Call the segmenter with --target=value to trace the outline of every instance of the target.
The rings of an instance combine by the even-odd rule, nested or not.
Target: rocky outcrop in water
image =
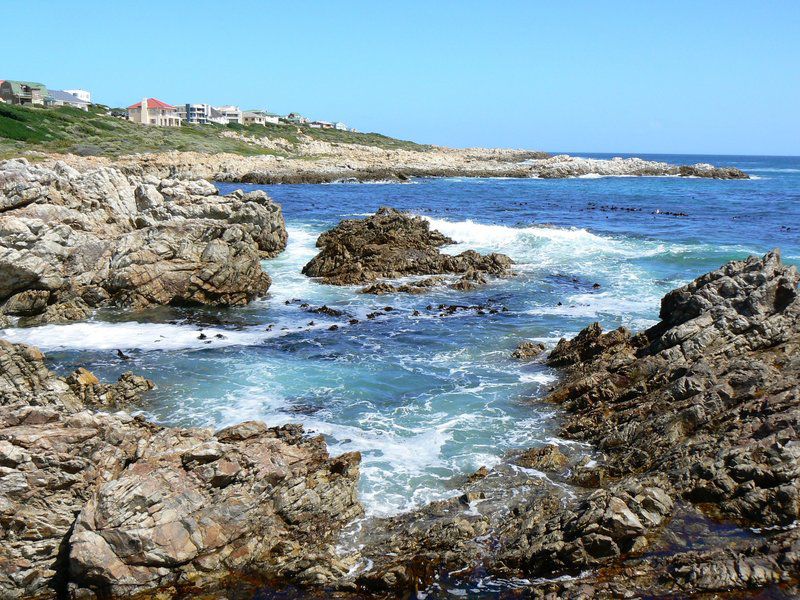
[[[692,165],[675,165],[669,163],[632,158],[593,159],[563,155],[558,155],[548,158],[528,161],[534,176],[542,178],[558,178],[604,176],[671,176],[719,179],[749,179],[748,175],[739,169],[731,167],[718,167],[705,163],[699,163]]]
[[[311,277],[318,277],[325,283],[339,285],[366,283],[382,278],[395,278],[418,275],[459,274],[462,281],[469,285],[485,282],[484,275],[504,276],[510,273],[512,262],[507,256],[495,253],[482,255],[470,249],[457,255],[448,255],[440,252],[441,247],[455,242],[429,226],[426,220],[389,208],[382,208],[374,215],[364,219],[343,221],[334,228],[322,234],[316,242],[321,252],[303,268],[303,273]],[[365,289],[366,293],[378,293],[387,291],[373,286]],[[392,291],[404,291],[396,286]]]
[[[207,181],[181,181],[127,176],[115,169],[102,167],[81,173],[61,162],[51,167],[33,165],[22,159],[0,162],[0,312],[24,325],[63,322],[85,318],[94,307],[113,305],[141,308],[153,305],[182,304],[239,305],[265,293],[271,282],[258,261],[278,254],[285,246],[287,237],[281,209],[262,192],[243,193],[238,191],[223,197]]]
[[[114,385],[101,384],[89,371],[79,370],[64,379],[47,370],[39,350],[0,340],[0,526],[0,598],[111,597],[169,597],[222,586],[227,577],[260,580],[283,578],[308,585],[343,577],[349,567],[335,554],[336,537],[343,526],[363,512],[355,494],[360,458],[357,452],[331,458],[321,437],[307,438],[299,426],[269,428],[259,422],[247,422],[215,432],[205,429],[164,428],[125,413],[93,412],[82,407],[87,398],[103,399],[101,406],[135,398],[152,384],[127,373]]]

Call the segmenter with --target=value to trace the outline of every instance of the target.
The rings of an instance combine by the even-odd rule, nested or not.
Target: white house
[[[87,103],[91,103],[91,92],[81,89],[68,89],[63,91],[70,94]]]
[[[242,112],[239,107],[231,105],[225,105],[213,107],[226,121],[226,123],[242,123]]]
[[[62,90],[48,90],[48,95],[45,101],[45,105],[54,107],[63,106],[71,106],[86,111],[88,111],[89,102],[81,99],[72,94]]]
[[[143,125],[162,126],[181,126],[181,120],[177,108],[154,98],[145,98],[140,102],[129,106],[127,110],[129,120]]]
[[[331,129],[335,126],[333,123],[325,121],[313,121],[308,125],[312,128]]]
[[[346,124],[342,122],[337,122],[333,125],[336,130],[347,131],[348,129]]]

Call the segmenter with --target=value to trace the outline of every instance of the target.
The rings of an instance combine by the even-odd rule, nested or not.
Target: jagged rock
[[[141,376],[136,375],[130,371],[123,373],[115,384],[103,384],[90,371],[80,368],[64,379],[84,406],[102,408],[124,408],[141,397],[141,395],[151,390],[155,387],[153,382]]]
[[[46,290],[27,290],[14,295],[8,299],[3,306],[3,312],[8,315],[23,316],[28,316],[37,315],[43,312],[47,307],[50,292]]]
[[[262,192],[235,193],[219,197],[213,185],[205,181],[183,181],[148,177],[145,181],[112,168],[102,167],[81,172],[58,162],[51,167],[29,164],[24,158],[0,162],[0,203],[8,207],[0,213],[0,300],[4,313],[22,317],[20,325],[66,322],[85,318],[95,306],[118,305],[140,308],[152,305],[171,304],[239,305],[265,293],[271,282],[261,268],[260,259],[277,255],[286,245],[286,231],[280,208]]]
[[[663,297],[660,323],[633,338],[620,330],[603,335],[595,323],[573,340],[560,342],[549,358],[551,363],[570,366],[570,378],[548,398],[566,408],[568,415],[563,428],[567,436],[596,445],[605,453],[604,467],[616,475],[650,472],[666,473],[677,493],[693,501],[712,504],[721,516],[759,526],[787,524],[800,518],[800,444],[796,443],[800,425],[800,301],[797,294],[797,268],[783,265],[777,250],[764,257],[732,262]]]
[[[657,527],[670,515],[674,502],[662,488],[638,484],[625,488],[616,487],[595,491],[577,503],[573,503],[542,520],[539,514],[533,514],[507,530],[510,537],[503,542],[500,560],[506,567],[514,565],[533,575],[569,572],[575,572],[604,563],[636,548],[640,548],[647,544],[645,537],[648,531]]]
[[[511,354],[512,358],[519,359],[531,359],[535,358],[545,351],[545,347],[544,344],[527,341],[519,344]]]
[[[69,574],[75,586],[109,591],[116,597],[137,594],[182,582],[210,586],[231,574],[252,572],[264,578],[278,576],[307,577],[320,584],[347,571],[334,554],[335,532],[362,512],[354,491],[360,457],[356,452],[329,459],[322,438],[306,439],[300,427],[264,428],[249,436],[213,436],[209,431],[163,430],[147,440],[137,460],[111,481],[103,483],[83,507],[70,538]]]
[[[359,555],[373,566],[354,579],[367,590],[394,591],[420,589],[455,572],[466,582],[481,580],[488,572],[498,577],[534,580],[524,592],[536,598],[653,596],[762,589],[773,584],[796,584],[800,530],[794,529],[800,508],[800,305],[797,269],[783,265],[777,252],[733,262],[665,296],[659,324],[635,336],[622,329],[605,333],[594,323],[572,340],[562,340],[548,357],[551,364],[566,367],[566,379],[546,398],[566,410],[560,437],[590,444],[594,458],[577,460],[574,468],[554,447],[525,452],[526,466],[555,472],[583,486],[565,494],[562,484],[541,478],[532,483],[516,470],[497,465],[483,477],[468,478],[462,498],[435,503],[408,514],[364,526]],[[713,518],[739,522],[756,529],[744,531],[740,539],[758,538],[739,548],[694,552],[658,542],[663,528],[683,502],[694,503]],[[600,569],[573,580],[558,577],[588,570]],[[776,536],[768,528],[791,528]],[[516,463],[520,453],[511,453],[509,459]]]
[[[82,407],[84,400],[105,408],[133,400],[153,384],[128,372],[114,385],[103,384],[91,373],[83,368],[62,379],[45,368],[43,355],[37,349],[0,340],[0,509],[0,598],[173,596],[182,585],[212,589],[230,575],[266,581],[277,578],[321,584],[343,576],[349,567],[335,552],[341,527],[363,513],[355,492],[361,455],[353,452],[331,459],[321,436],[309,438],[298,425],[272,428],[258,422],[243,423],[223,430],[164,428],[124,413],[95,413]]]
[[[321,252],[303,268],[303,273],[311,277],[320,277],[324,283],[339,285],[365,283],[381,278],[397,278],[412,275],[424,275],[450,273],[471,274],[473,278],[479,278],[478,274],[505,275],[509,274],[512,261],[507,256],[494,253],[484,256],[470,250],[454,256],[443,254],[439,251],[440,247],[454,242],[439,232],[431,229],[427,221],[390,208],[382,208],[374,215],[362,220],[345,220],[318,238],[317,247],[321,248]]]
[[[0,406],[8,406],[14,403],[23,402],[31,406],[38,406],[52,404],[62,405],[72,409],[80,407],[80,402],[66,381],[50,371],[44,363],[45,357],[38,349],[22,344],[13,344],[0,338]]]
[[[556,367],[564,367],[589,360],[603,352],[609,347],[628,343],[631,334],[624,328],[620,328],[608,334],[602,334],[602,329],[598,323],[593,323],[578,334],[575,338],[568,340],[562,338],[548,356],[547,364]]]
[[[429,277],[424,279],[405,284],[396,285],[383,281],[377,282],[361,289],[361,293],[368,294],[381,295],[397,293],[421,294],[430,290],[430,288],[441,285],[445,282],[443,277]]]
[[[557,446],[549,444],[539,448],[533,448],[513,455],[513,459],[514,463],[523,467],[545,471],[562,471],[569,463],[569,459],[561,452]]]
[[[70,298],[46,306],[44,310],[31,316],[20,318],[19,323],[22,326],[32,326],[44,324],[61,324],[84,319],[91,314],[91,309],[87,303],[80,297]]]

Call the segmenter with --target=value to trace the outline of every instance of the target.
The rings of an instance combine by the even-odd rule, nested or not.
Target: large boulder
[[[513,261],[505,255],[494,253],[483,256],[472,250],[455,255],[442,254],[440,247],[456,242],[436,230],[431,230],[429,221],[384,206],[374,215],[364,219],[342,221],[339,225],[319,236],[316,244],[322,251],[303,268],[303,273],[311,277],[318,277],[325,283],[337,285],[360,284],[374,281],[381,278],[396,278],[415,275],[460,274],[466,283],[479,279],[481,274],[508,275]]]
[[[264,294],[271,283],[259,260],[277,255],[286,245],[287,235],[280,207],[260,191],[219,196],[214,186],[206,181],[183,181],[126,175],[113,168],[101,167],[80,172],[58,161],[51,166],[30,164],[24,158],[0,162],[0,263],[0,312],[10,317],[19,317],[21,325],[64,322],[85,318],[95,306],[116,305],[140,308],[152,305],[175,304],[238,305]]]

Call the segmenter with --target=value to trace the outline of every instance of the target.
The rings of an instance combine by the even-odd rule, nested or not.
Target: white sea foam
[[[233,331],[214,327],[206,327],[201,330],[207,339],[198,339],[200,328],[191,325],[160,324],[132,322],[113,323],[101,322],[81,322],[62,325],[49,325],[27,328],[11,328],[0,331],[0,336],[12,342],[30,344],[46,350],[100,350],[129,349],[152,350],[180,350],[190,348],[202,348],[257,344],[269,335],[263,328]],[[224,336],[217,339],[216,335]]]
[[[547,385],[556,381],[558,377],[555,374],[539,372],[541,373],[524,373],[519,376],[519,381],[522,383],[536,383],[542,385]]]
[[[276,321],[269,330],[262,326],[255,326],[234,330],[217,327],[201,327],[196,325],[155,323],[144,323],[135,321],[114,323],[94,321],[23,328],[9,328],[0,330],[0,337],[15,343],[25,343],[46,350],[114,350],[167,351],[259,345],[268,340],[293,334],[298,331],[297,320],[281,320]],[[328,321],[307,325],[303,316],[303,331],[321,330],[330,327],[333,321]],[[347,327],[346,322],[336,321],[338,327]]]

